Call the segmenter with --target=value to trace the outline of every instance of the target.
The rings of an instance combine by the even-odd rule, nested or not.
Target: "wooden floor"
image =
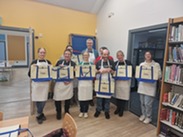
[[[139,121],[137,116],[126,110],[123,117],[119,117],[113,114],[115,107],[112,103],[111,106],[111,119],[107,120],[102,112],[98,118],[94,118],[93,115],[95,111],[95,107],[90,107],[89,112],[89,117],[86,119],[82,118],[78,118],[79,111],[79,107],[76,105],[72,105],[70,111],[71,114],[75,120],[78,127],[77,137],[156,137],[156,127],[150,124],[146,125]],[[27,69],[21,69],[14,72],[14,77],[10,82],[6,82],[0,83],[0,111],[4,111],[4,119],[14,118],[24,116],[30,115],[29,87],[29,80],[27,77]],[[35,119],[35,115],[30,116],[29,127],[33,133],[35,137],[40,137],[49,132],[55,129],[60,128],[62,124],[62,120],[56,120],[55,109],[53,101],[49,100],[46,105],[45,109],[45,113],[47,120],[41,125],[37,124]]]

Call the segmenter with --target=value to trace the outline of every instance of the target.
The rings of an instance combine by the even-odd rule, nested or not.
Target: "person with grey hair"
[[[98,78],[101,76],[101,80],[108,80],[113,76],[110,76],[114,73],[115,69],[114,61],[108,59],[109,53],[110,52],[106,49],[104,50],[103,51],[102,58],[101,60],[97,62],[96,67],[97,71],[97,75],[101,75]],[[103,94],[98,92],[96,93],[97,99],[97,104],[96,111],[94,115],[94,117],[96,117],[97,118],[100,114],[103,108],[102,107],[102,103],[104,100],[104,110],[106,119],[110,119],[110,113],[109,115],[110,107],[110,99],[112,95],[110,93],[108,94]],[[109,92],[111,92],[110,90]]]
[[[93,48],[93,40],[89,38],[89,39],[86,40],[86,44],[87,48],[81,52],[83,53],[85,51],[89,52],[90,58],[89,56],[89,61],[93,63],[94,63],[95,59],[99,56],[98,51]]]
[[[97,57],[95,61],[95,64],[100,60],[102,59],[103,50],[107,49],[108,51],[108,48],[106,47],[102,47],[98,50],[100,51],[100,56]],[[109,58],[111,60],[113,60],[113,57],[109,55],[108,59]],[[110,55],[110,52],[109,53]]]

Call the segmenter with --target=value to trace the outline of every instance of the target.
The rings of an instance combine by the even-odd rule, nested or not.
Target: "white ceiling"
[[[97,14],[105,2],[105,0],[35,0],[35,1],[44,3],[53,5],[62,7],[74,10],[90,13],[95,14]]]

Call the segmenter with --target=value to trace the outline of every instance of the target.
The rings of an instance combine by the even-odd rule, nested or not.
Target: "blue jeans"
[[[42,114],[43,112],[44,107],[46,103],[46,101],[42,101],[44,102],[36,102],[37,110],[38,115]]]
[[[97,97],[97,106],[96,110],[100,112],[101,110],[102,112],[102,103],[104,99],[104,112],[109,112],[110,108],[110,98],[101,98]]]
[[[87,113],[89,108],[89,101],[79,101],[80,105],[80,112],[85,113]]]
[[[142,94],[140,94],[140,98],[141,106],[142,115],[146,116],[144,117],[152,118],[152,107],[154,99],[154,97]]]

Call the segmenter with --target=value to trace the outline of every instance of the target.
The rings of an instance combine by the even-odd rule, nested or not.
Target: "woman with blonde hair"
[[[84,118],[87,118],[88,116],[88,112],[90,99],[91,101],[93,97],[93,80],[86,80],[82,79],[84,80],[79,80],[78,89],[78,98],[80,106],[80,112],[79,116],[80,118],[84,116]],[[82,53],[83,57],[83,61],[79,64],[82,66],[89,66],[93,64],[92,62],[89,62],[89,56],[90,56],[88,52],[86,51]]]

